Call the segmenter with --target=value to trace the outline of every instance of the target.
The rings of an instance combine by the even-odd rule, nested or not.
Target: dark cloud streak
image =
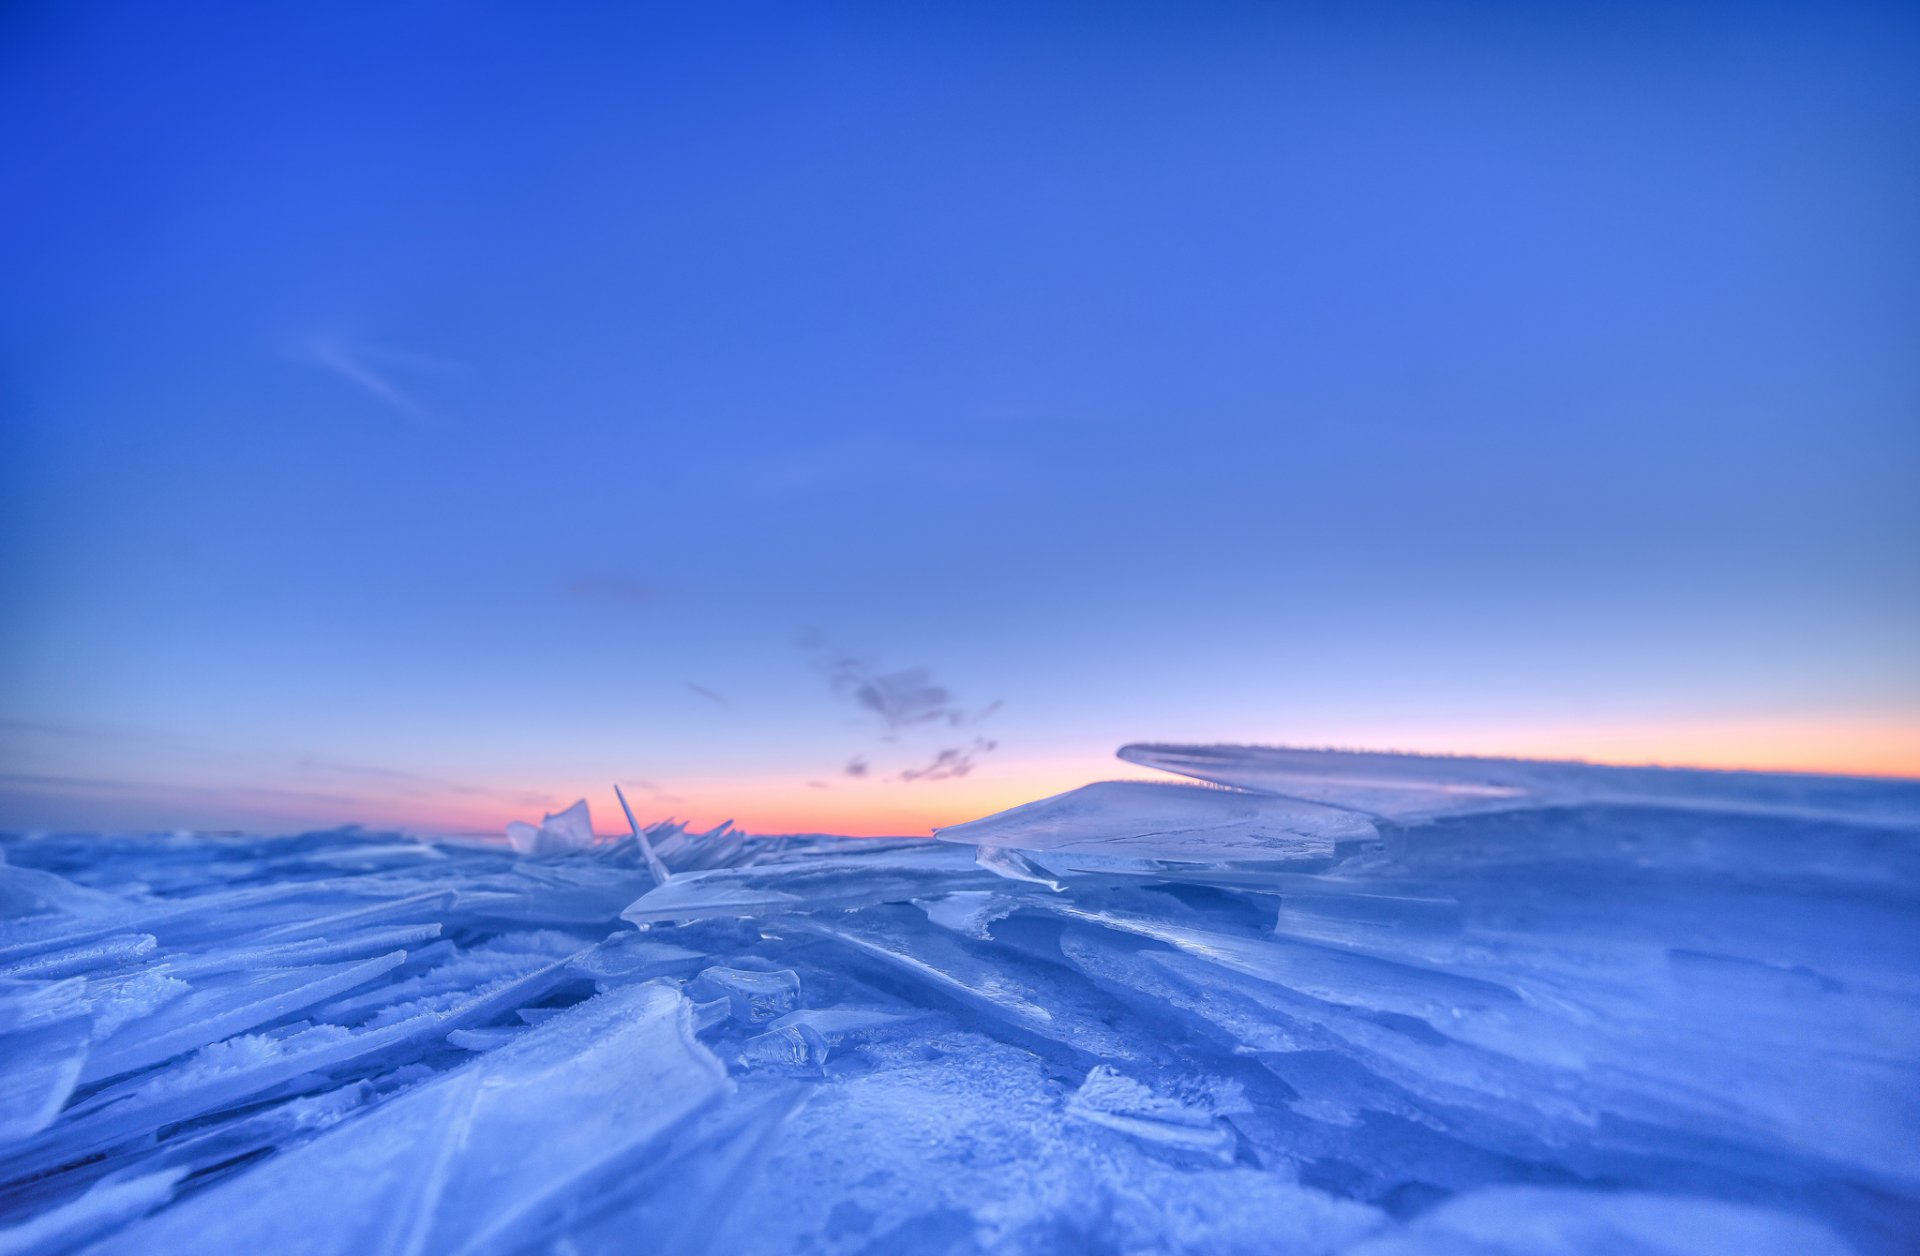
[[[971,745],[940,750],[925,768],[903,770],[897,778],[902,781],[937,781],[963,777],[969,774],[976,765],[978,758],[994,750],[998,744],[993,741],[976,738]]]

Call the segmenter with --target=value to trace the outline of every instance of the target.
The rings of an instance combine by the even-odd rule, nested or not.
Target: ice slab
[[[870,852],[789,857],[743,867],[723,868],[678,875],[634,901],[619,915],[634,924],[685,923],[710,919],[766,917],[794,909],[815,911],[830,907],[849,909],[879,903],[910,901],[914,897],[950,889],[994,884],[995,876],[978,868],[969,852],[922,843],[906,850],[875,845]]]
[[[1122,760],[1221,785],[1342,808],[1390,820],[1411,821],[1453,815],[1571,805],[1640,805],[1790,816],[1910,828],[1920,824],[1920,784],[1794,774],[1594,765],[1585,763],[1228,745],[1198,746],[1131,744],[1118,750]]]
[[[1370,821],[1350,811],[1245,792],[1152,782],[1119,781],[1094,784],[978,820],[936,830],[941,841],[1017,851],[1050,870],[1143,872],[1142,861],[1194,864],[1302,864],[1328,861],[1340,843],[1374,836]],[[983,860],[1005,875],[1016,870]]]
[[[85,983],[77,979],[58,982],[0,981],[0,1083],[0,1146],[22,1140],[47,1128],[64,1108],[86,1066],[92,1033],[89,1004],[85,1001]]]
[[[563,1230],[568,1212],[591,1202],[593,1185],[632,1168],[651,1143],[725,1093],[727,1070],[693,1038],[684,996],[665,986],[642,984],[597,997],[520,1038],[258,1169],[255,1173],[189,1200],[126,1238],[102,1245],[101,1253],[202,1250],[319,1253],[495,1251],[533,1243]]]

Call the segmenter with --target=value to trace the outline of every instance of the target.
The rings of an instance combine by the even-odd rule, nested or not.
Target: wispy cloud
[[[952,691],[934,680],[930,668],[921,666],[882,671],[857,658],[841,655],[828,660],[824,666],[832,690],[878,718],[889,734],[925,725],[940,725],[958,729],[990,713],[1000,705],[996,702],[975,712],[965,709]]]
[[[326,369],[362,390],[396,412],[412,420],[421,421],[426,418],[426,412],[419,402],[378,371],[358,353],[343,344],[330,340],[317,338],[308,342],[304,348],[304,357],[312,363]]]
[[[998,745],[994,741],[976,738],[969,746],[941,749],[929,764],[921,768],[903,770],[897,778],[902,781],[938,781],[967,776],[973,769],[978,758],[994,750]]]
[[[714,691],[696,683],[690,681],[682,683],[691,691],[723,707],[730,707],[731,703],[726,698]]]
[[[325,370],[381,403],[385,408],[419,425],[438,425],[438,418],[414,393],[396,381],[396,377],[461,374],[467,369],[461,363],[407,350],[346,341],[332,336],[312,336],[300,344],[294,353],[300,360]]]
[[[815,668],[825,676],[831,691],[877,721],[882,742],[893,744],[922,729],[967,729],[994,713],[1002,704],[996,701],[971,709],[949,688],[935,680],[931,668],[922,665],[886,670],[856,655],[833,648],[819,630],[807,630],[796,643],[813,657]],[[975,736],[970,744],[942,749],[924,766],[908,768],[887,779],[903,781],[940,781],[970,774],[980,757],[992,751],[997,743]],[[874,770],[867,755],[856,755],[843,767],[843,775],[856,779],[869,778]]]

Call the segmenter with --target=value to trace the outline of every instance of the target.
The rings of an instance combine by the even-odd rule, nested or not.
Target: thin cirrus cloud
[[[730,707],[731,703],[722,695],[706,687],[693,682],[683,682],[688,690],[722,707]]]
[[[437,418],[421,400],[393,378],[395,371],[406,374],[432,373],[442,375],[464,371],[462,364],[408,351],[345,342],[331,337],[312,337],[299,347],[298,358],[325,370],[381,403],[385,408],[418,425],[437,425]]]

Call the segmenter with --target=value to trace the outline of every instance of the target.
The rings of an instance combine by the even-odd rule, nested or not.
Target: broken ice
[[[582,798],[561,812],[546,815],[538,827],[519,821],[509,822],[506,832],[508,842],[516,852],[532,855],[560,854],[588,849],[595,843],[587,801]]]
[[[672,1252],[1823,1253],[1895,1254],[1920,1248],[1920,786],[1888,782],[1230,747],[1132,746],[1123,757],[1191,780],[1099,783],[913,841],[775,838],[631,820],[632,835],[596,842],[585,801],[494,843],[421,843],[349,832],[281,838],[8,836],[0,869],[0,1251],[629,1252],[638,1239]]]

